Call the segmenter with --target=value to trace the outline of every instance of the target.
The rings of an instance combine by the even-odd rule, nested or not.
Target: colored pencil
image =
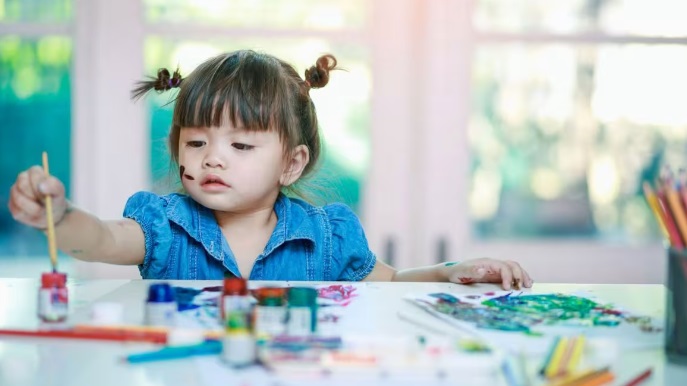
[[[647,379],[652,375],[652,368],[649,368],[644,371],[626,383],[625,386],[634,386],[638,385]]]
[[[545,375],[547,367],[548,367],[555,352],[559,342],[560,342],[560,336],[557,336],[554,340],[551,345],[548,353],[545,360],[544,361],[541,369],[540,370],[540,375]]]
[[[508,386],[520,386],[521,384],[514,365],[512,360],[510,356],[506,356],[506,357],[503,361],[501,368],[505,379]]]
[[[643,182],[643,189],[645,198],[649,206],[653,213],[661,231],[665,239],[670,242],[670,235],[666,227],[664,216],[663,214],[655,192],[651,186],[648,182]]]
[[[69,329],[65,330],[30,330],[8,329],[0,329],[0,336],[28,337],[39,338],[81,339],[126,342],[138,342],[167,343],[167,333],[136,331],[78,331]]]
[[[585,337],[582,335],[578,336],[575,342],[571,358],[568,364],[566,373],[573,373],[577,368],[580,362],[581,357],[584,347],[585,341]]]
[[[589,370],[576,374],[570,375],[550,384],[550,386],[585,386],[600,385],[614,379],[613,375],[610,371],[608,366],[597,370]]]
[[[666,199],[667,203],[675,221],[678,231],[681,236],[681,240],[684,246],[687,241],[687,218],[685,215],[685,210],[681,203],[680,196],[673,186],[667,185],[664,190],[665,190]]]
[[[545,376],[548,378],[552,378],[558,376],[561,363],[561,361],[563,358],[569,338],[563,337],[559,341],[551,359],[545,371]]]
[[[46,195],[45,200],[47,228],[48,244],[49,250],[49,254],[51,261],[53,272],[57,272],[57,252],[56,243],[55,228],[52,209],[52,199],[50,195]],[[48,157],[47,152],[44,151],[42,154],[42,158],[43,168],[47,178],[50,176],[49,170]]]
[[[666,228],[668,232],[671,245],[676,248],[680,249],[684,248],[684,245],[678,231],[675,221],[668,205],[666,195],[663,189],[659,189],[657,193],[658,202],[665,221]]]

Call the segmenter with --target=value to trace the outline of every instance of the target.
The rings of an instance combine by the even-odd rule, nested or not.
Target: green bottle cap
[[[288,302],[289,306],[294,307],[314,307],[316,304],[316,300],[318,295],[318,291],[316,289],[307,287],[293,287],[288,289]]]

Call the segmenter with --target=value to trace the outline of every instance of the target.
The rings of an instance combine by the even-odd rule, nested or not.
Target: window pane
[[[2,122],[0,148],[0,202],[8,203],[9,191],[19,172],[33,165],[41,165],[41,151],[49,152],[51,173],[62,180],[69,190],[70,174],[70,127],[71,123],[70,104],[70,68],[72,56],[72,48],[70,39],[59,37],[43,37],[36,40],[30,40],[9,36],[0,37],[0,115]],[[47,254],[45,238],[40,232],[18,224],[12,218],[6,205],[0,205],[0,255]]]
[[[321,160],[321,169],[313,180],[314,190],[311,194],[329,201],[343,201],[357,210],[360,201],[361,185],[367,170],[369,154],[369,138],[368,133],[370,112],[369,108],[371,85],[369,55],[365,48],[358,45],[333,44],[319,39],[302,40],[272,39],[237,40],[230,43],[219,41],[176,41],[158,38],[149,38],[146,43],[146,66],[149,73],[154,74],[159,67],[180,67],[182,75],[187,74],[201,62],[219,53],[248,47],[274,55],[291,63],[302,76],[306,68],[311,67],[322,52],[330,52],[336,56],[340,66],[347,70],[334,73],[325,89],[312,89],[311,94],[316,107],[325,148]],[[155,184],[162,191],[169,190],[171,181],[176,183],[179,175],[175,172],[169,173],[170,161],[166,145],[166,140],[171,121],[173,104],[167,104],[174,95],[168,93],[149,98],[151,119],[151,169]]]
[[[363,27],[366,21],[368,2],[363,0],[255,0],[209,1],[162,0],[144,0],[146,12],[146,19],[151,22],[184,22],[220,25],[234,27],[287,28],[301,28],[331,30],[344,27],[348,29]]]
[[[0,22],[4,21],[13,22],[65,22],[72,19],[73,8],[73,0],[0,0]]]
[[[477,0],[473,20],[475,27],[479,30],[517,33],[522,32],[568,33],[593,32],[597,31],[612,34],[674,37],[687,35],[687,25],[684,21],[684,17],[687,12],[687,2],[680,0],[603,0],[599,1],[581,0],[552,1],[546,0],[509,1],[496,0]]]
[[[678,46],[612,45],[593,46],[541,45],[494,45],[477,50],[473,70],[473,111],[469,132],[472,155],[472,175],[471,208],[474,228],[481,237],[588,236],[626,241],[655,240],[658,236],[657,227],[641,194],[641,182],[657,177],[661,165],[687,166],[687,110],[684,106],[687,96],[687,51]]]

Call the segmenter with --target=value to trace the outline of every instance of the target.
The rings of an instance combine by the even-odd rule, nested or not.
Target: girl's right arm
[[[145,256],[145,241],[143,232],[139,224],[133,220],[128,219],[113,221],[103,221],[88,213],[72,206],[66,201],[64,184],[56,178],[46,176],[41,167],[35,166],[18,175],[16,182],[11,188],[8,206],[15,220],[22,223],[45,231],[47,227],[44,197],[49,194],[52,198],[53,217],[56,225],[55,229],[57,245],[60,250],[80,260],[129,265],[141,264]]]

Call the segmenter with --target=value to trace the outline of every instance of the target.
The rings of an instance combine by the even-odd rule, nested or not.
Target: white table
[[[0,385],[89,385],[204,385],[204,377],[200,376],[197,362],[190,360],[180,360],[133,365],[124,364],[120,359],[128,353],[150,350],[151,345],[136,343],[117,343],[71,340],[0,337]],[[417,314],[417,320],[432,327],[435,333],[455,333],[451,327],[420,312],[402,299],[406,293],[431,292],[482,293],[491,290],[498,290],[498,286],[482,284],[467,286],[444,283],[358,283],[365,288],[366,296],[378,298],[375,307],[368,310],[366,327],[371,333],[380,332],[387,334],[428,334],[427,327],[409,323],[398,317],[399,312]],[[68,282],[70,298],[70,322],[85,322],[91,304],[98,301],[119,302],[125,306],[125,322],[140,324],[143,319],[143,307],[149,281],[137,280],[104,280],[78,281]],[[640,313],[662,318],[665,307],[665,288],[661,285],[605,285],[535,284],[532,293],[591,291],[601,298]],[[26,279],[0,279],[0,328],[36,328],[39,324],[36,315],[36,300],[38,280]],[[654,369],[653,377],[644,385],[687,385],[687,368],[667,363],[662,349],[657,349],[623,352],[613,370],[616,375],[616,384],[622,384],[642,370],[650,366]],[[222,284],[217,281],[172,281],[173,285],[200,288]],[[532,371],[539,366],[538,362],[528,364]],[[255,282],[251,288],[265,283]],[[502,380],[496,379],[496,383],[504,384]]]

